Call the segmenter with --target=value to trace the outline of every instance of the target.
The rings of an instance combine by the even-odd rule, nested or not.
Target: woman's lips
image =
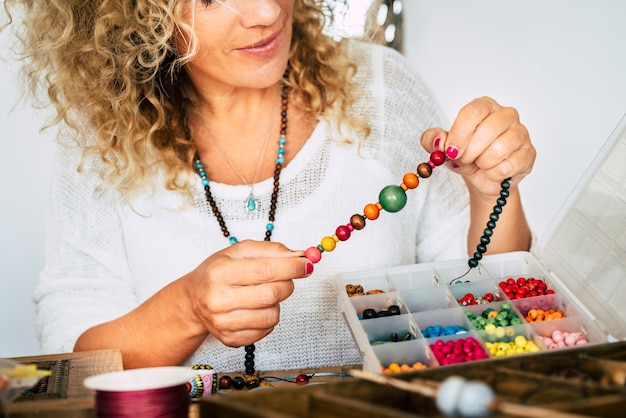
[[[280,32],[278,32],[273,35],[263,40],[256,42],[253,44],[238,49],[238,51],[248,54],[261,55],[272,55],[279,49],[282,37]]]

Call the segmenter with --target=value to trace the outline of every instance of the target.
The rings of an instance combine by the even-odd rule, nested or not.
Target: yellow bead
[[[500,339],[502,339],[505,335],[505,329],[502,327],[497,327],[495,330],[495,336]]]
[[[336,246],[336,242],[333,238],[329,236],[322,237],[321,244],[325,251],[329,251],[329,252],[334,250]]]
[[[488,334],[491,335],[495,334],[496,328],[494,324],[489,324],[485,325],[484,331]]]
[[[519,336],[515,337],[515,345],[517,345],[519,347],[524,347],[526,346],[528,342],[526,338],[522,335],[517,335]]]
[[[529,341],[527,345],[527,351],[530,352],[536,352],[540,351],[539,347],[533,342],[531,341]]]

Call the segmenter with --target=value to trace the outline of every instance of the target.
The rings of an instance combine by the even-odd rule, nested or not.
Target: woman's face
[[[193,6],[193,1],[189,1],[184,12],[184,19],[193,27],[198,40],[198,54],[184,68],[196,87],[201,89],[206,86],[216,87],[220,85],[227,87],[262,88],[274,85],[281,77],[286,69],[292,37],[292,13],[295,0],[202,0],[197,0]],[[185,48],[179,39],[178,48]]]

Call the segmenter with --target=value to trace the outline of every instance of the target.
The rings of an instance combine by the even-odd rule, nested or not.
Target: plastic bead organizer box
[[[461,260],[400,266],[373,271],[338,274],[334,280],[339,305],[363,358],[363,370],[372,373],[405,371],[425,367],[432,368],[469,361],[487,360],[497,357],[559,350],[626,339],[626,137],[626,115],[593,162],[548,230],[536,246],[536,251],[487,255],[459,281],[454,279],[467,272],[467,259]]]

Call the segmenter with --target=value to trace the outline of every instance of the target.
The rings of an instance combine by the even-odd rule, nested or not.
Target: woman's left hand
[[[463,107],[459,112],[449,131],[439,128],[426,129],[421,138],[421,144],[427,151],[439,150],[444,152],[449,159],[448,165],[456,172],[463,176],[468,186],[486,197],[498,196],[500,189],[500,183],[506,178],[511,177],[511,184],[516,185],[531,172],[536,156],[536,150],[532,144],[526,127],[520,122],[518,113],[514,108],[500,106],[493,98],[483,97],[474,100]]]

